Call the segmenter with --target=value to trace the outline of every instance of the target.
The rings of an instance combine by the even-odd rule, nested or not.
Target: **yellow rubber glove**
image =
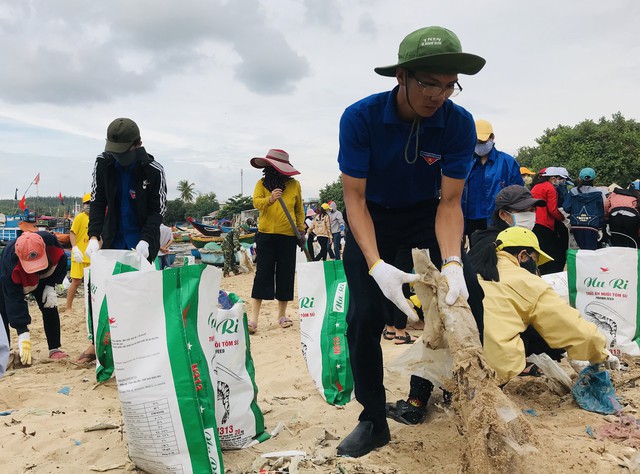
[[[22,364],[28,366],[32,364],[30,333],[25,331],[24,333],[20,334],[18,338],[19,352],[20,359]]]

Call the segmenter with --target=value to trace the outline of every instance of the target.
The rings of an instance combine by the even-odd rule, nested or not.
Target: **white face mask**
[[[510,213],[513,220],[513,226],[521,227],[530,230],[532,230],[535,224],[536,218],[536,212],[521,212],[519,213]]]

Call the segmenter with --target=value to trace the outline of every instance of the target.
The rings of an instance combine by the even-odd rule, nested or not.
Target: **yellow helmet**
[[[83,196],[82,201],[83,204],[88,202],[91,201],[91,192],[87,193]]]

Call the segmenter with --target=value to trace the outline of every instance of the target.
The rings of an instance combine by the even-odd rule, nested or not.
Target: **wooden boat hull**
[[[224,239],[224,237],[206,237],[194,236],[190,236],[190,241],[194,247],[199,249],[204,248],[205,245],[210,242],[216,242],[221,243]],[[243,243],[253,244],[255,240],[255,234],[246,234],[239,237],[240,242]]]

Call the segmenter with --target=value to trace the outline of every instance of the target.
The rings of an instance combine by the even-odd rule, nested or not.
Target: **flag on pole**
[[[64,206],[63,196],[62,196],[61,192],[59,192],[58,199],[60,200],[61,204],[62,205]]]
[[[17,194],[18,192],[18,188],[16,188],[15,191],[14,200],[18,200]]]
[[[24,194],[21,200],[20,199],[19,206],[20,208],[23,212],[26,208],[26,197]]]
[[[36,186],[39,185],[40,177],[40,173],[38,173],[34,179],[33,182]]]

